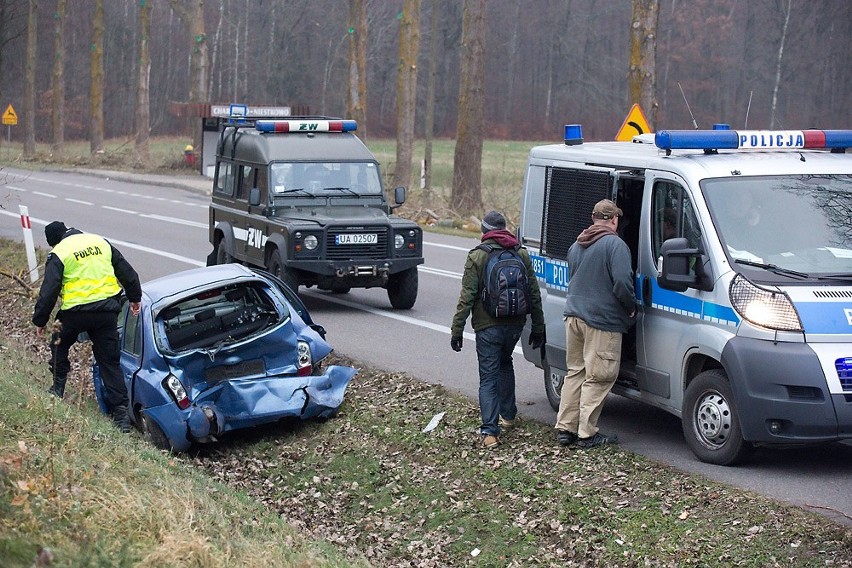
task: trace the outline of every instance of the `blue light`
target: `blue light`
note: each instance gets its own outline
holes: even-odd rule
[[[582,125],[578,124],[568,124],[564,126],[564,143],[567,145],[579,145],[583,143]]]
[[[825,148],[852,148],[852,131],[848,130],[824,130],[825,138]]]
[[[829,149],[843,149],[852,148],[852,130],[784,130],[780,131],[756,130],[733,131],[726,125],[716,124],[713,130],[684,130],[662,131],[655,134],[655,144],[661,149],[668,151],[679,149],[690,149],[710,151],[740,149],[772,150]]]
[[[707,150],[718,149],[737,149],[739,145],[739,138],[737,132],[729,130],[706,130],[684,131],[664,131],[655,133],[655,143],[658,148],[666,150],[679,149],[703,149]]]

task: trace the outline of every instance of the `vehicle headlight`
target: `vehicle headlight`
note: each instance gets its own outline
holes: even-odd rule
[[[729,293],[732,306],[741,317],[753,324],[773,330],[799,332],[803,331],[803,327],[796,311],[788,295],[784,292],[768,290],[757,286],[739,274],[731,282]]]
[[[397,233],[394,237],[394,244],[396,249],[400,249],[404,246],[405,242],[405,239],[403,235],[399,233]]]
[[[297,351],[298,363],[297,374],[300,376],[310,375],[312,368],[312,355],[308,343],[301,340],[297,342]]]
[[[309,250],[313,250],[317,248],[318,244],[318,238],[314,235],[307,235],[304,240],[304,244],[305,248]]]

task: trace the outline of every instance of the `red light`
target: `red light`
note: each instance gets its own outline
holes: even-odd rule
[[[309,376],[311,373],[312,369],[310,365],[306,366],[298,369],[297,374],[297,376]]]
[[[189,398],[185,397],[177,401],[179,408],[184,409],[188,408],[191,404]]]

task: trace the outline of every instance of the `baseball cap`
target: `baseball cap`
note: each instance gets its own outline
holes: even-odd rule
[[[612,200],[604,199],[595,204],[592,215],[594,218],[607,220],[615,217],[619,217],[623,216],[623,212]]]

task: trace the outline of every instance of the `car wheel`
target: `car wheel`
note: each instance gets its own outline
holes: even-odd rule
[[[281,257],[279,250],[275,249],[271,254],[268,262],[267,269],[270,273],[284,281],[294,292],[298,292],[298,278],[293,272],[293,271],[284,266]]]
[[[140,412],[141,423],[143,435],[158,449],[162,450],[171,451],[172,447],[170,441],[154,419],[148,416],[144,412]]]
[[[410,309],[414,304],[416,300],[418,289],[418,273],[417,266],[389,276],[387,291],[391,305],[396,309]]]
[[[231,263],[234,261],[233,256],[228,253],[225,239],[221,238],[217,244],[216,249],[216,264],[219,265]]]
[[[557,374],[552,374],[551,369],[545,357],[543,358],[542,363],[544,374],[544,385],[547,398],[550,405],[554,411],[558,411],[561,398],[561,389],[564,381],[564,377]]]
[[[696,456],[703,462],[721,465],[733,465],[744,460],[754,449],[752,444],[744,440],[730,385],[725,372],[720,369],[711,369],[701,373],[692,380],[685,392],[682,415],[682,428],[687,443]]]

